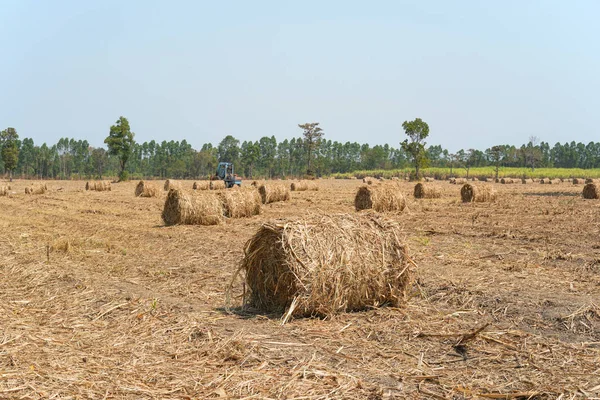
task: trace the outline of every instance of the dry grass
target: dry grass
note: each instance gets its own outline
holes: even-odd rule
[[[289,188],[285,185],[278,183],[270,183],[259,186],[258,191],[260,195],[262,203],[265,204],[290,200],[290,192]]]
[[[598,189],[597,185],[593,183],[587,183],[584,187],[582,193],[583,198],[588,199],[596,199],[600,198],[600,192]]]
[[[166,225],[216,225],[223,222],[223,207],[221,202],[217,195],[210,193],[202,193],[202,195],[189,196],[179,189],[171,189],[168,194],[165,202],[162,214],[162,218]]]
[[[361,216],[342,215],[312,216],[307,219],[264,224],[246,245],[242,267],[245,272],[246,282],[251,291],[249,302],[251,306],[267,312],[285,312],[287,316],[330,316],[340,312],[362,310],[387,304],[396,307],[403,303],[410,278],[410,272],[406,246],[400,242],[397,224],[373,215]]]
[[[290,186],[291,191],[315,191],[319,190],[319,188],[317,182],[310,180],[303,180],[296,182],[292,182]]]
[[[414,197],[417,199],[426,199],[441,198],[441,191],[439,188],[421,183],[417,183],[414,188]]]
[[[491,202],[496,200],[496,193],[492,186],[483,184],[479,185],[469,184],[467,183],[462,186],[460,194],[462,202]]]
[[[85,189],[89,191],[112,191],[112,187],[110,182],[108,181],[87,181],[86,184]]]
[[[193,190],[209,190],[210,188],[210,181],[206,180],[202,181],[195,181],[192,186]]]
[[[231,189],[218,193],[223,205],[224,215],[229,218],[239,218],[248,217],[260,214],[261,210],[261,198],[258,192],[255,188],[241,189],[235,189]]]
[[[226,189],[226,185],[224,181],[218,180],[214,180],[210,181],[210,190],[221,190]]]
[[[359,188],[355,196],[354,203],[356,212],[357,211],[372,209],[379,212],[402,212],[406,206],[406,200],[397,183],[389,183],[391,184],[386,184],[367,186],[363,186]]]
[[[136,186],[135,191],[134,193],[136,197],[147,197],[145,198],[153,197],[157,197],[159,193],[159,189],[152,183],[145,181],[141,180]]]

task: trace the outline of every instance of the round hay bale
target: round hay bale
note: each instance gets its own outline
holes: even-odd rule
[[[461,200],[464,202],[490,202],[496,200],[496,194],[492,187],[488,185],[473,185],[467,183],[462,186],[461,191]]]
[[[522,178],[521,181],[522,184],[527,184],[527,179],[526,178]]]
[[[219,190],[226,189],[226,185],[224,181],[220,180],[212,180],[214,181],[210,181],[209,186],[210,190]]]
[[[192,225],[216,225],[223,222],[223,207],[219,198],[214,194],[205,192],[201,195],[197,195],[193,197],[186,195],[181,189],[171,189],[168,194],[165,202],[162,214],[162,218],[166,225],[175,225],[179,224]]]
[[[8,196],[9,192],[10,189],[6,186],[0,186],[0,196]]]
[[[261,185],[258,189],[259,195],[260,193],[262,203],[265,204],[282,201],[286,201],[290,200],[290,191],[288,187],[281,184],[270,183]]]
[[[209,190],[210,188],[210,181],[206,180],[202,180],[204,181],[200,181],[194,182],[193,187],[194,190]]]
[[[414,197],[418,199],[422,199],[441,198],[441,191],[436,188],[431,186],[427,186],[421,183],[417,183],[414,188]]]
[[[229,190],[221,192],[218,195],[222,203],[224,215],[229,218],[242,218],[260,214],[261,210],[261,198],[257,190],[253,188],[245,189],[238,188],[237,190]]]
[[[92,182],[88,182],[90,181],[86,182],[85,190],[87,191],[88,190],[92,190],[91,188]]]
[[[584,199],[599,199],[600,197],[600,193],[597,186],[593,183],[588,183],[584,186],[583,190],[582,195]]]
[[[407,246],[399,241],[400,231],[396,223],[371,214],[359,215],[333,215],[327,216],[312,216],[304,220],[264,224],[246,244],[241,268],[245,273],[245,280],[250,292],[248,305],[269,312],[285,312],[286,319],[292,316],[330,316],[340,312],[364,310],[388,304],[395,307],[402,305],[406,300],[406,294],[411,282],[412,271],[408,256]]]
[[[594,180],[591,178],[587,178],[586,180],[585,178],[585,182],[586,184],[590,183],[594,183]]]
[[[302,180],[298,182],[292,182],[290,186],[291,191],[316,191],[319,189],[316,182],[307,180]]]
[[[25,194],[31,194],[31,188],[27,186],[24,191],[25,191]]]
[[[582,178],[573,178],[572,181],[573,184],[582,184],[586,181]]]
[[[501,184],[505,184],[507,183],[507,179],[505,178],[501,178],[500,181]]]
[[[167,179],[165,182],[164,187],[164,191],[169,191],[172,189],[181,189],[181,185],[178,181]]]
[[[159,189],[154,185],[145,181],[141,180],[137,185],[135,191],[135,196],[138,197],[148,197],[146,198],[154,197],[158,196]]]
[[[363,183],[371,185],[372,184],[375,182],[375,178],[371,177],[364,177],[363,179]]]
[[[363,186],[359,188],[356,194],[354,203],[356,211],[371,209],[380,212],[393,211],[402,212],[406,206],[406,200],[397,184],[383,184],[385,185],[369,186]]]

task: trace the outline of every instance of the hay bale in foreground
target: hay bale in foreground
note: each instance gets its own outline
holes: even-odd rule
[[[89,181],[87,182],[86,183],[86,190],[93,191],[110,191],[112,190],[110,181]]]
[[[412,272],[407,253],[407,246],[399,241],[399,229],[397,223],[372,215],[343,215],[312,216],[305,220],[264,224],[246,244],[241,268],[245,273],[245,279],[250,291],[248,305],[269,312],[286,312],[286,319],[291,316],[329,316],[340,312],[364,310],[384,305],[399,306],[405,302],[407,289],[410,285]]]
[[[402,212],[406,205],[406,201],[397,184],[392,183],[373,186],[363,186],[358,189],[355,198],[355,207],[356,211],[359,211],[367,209],[372,209],[379,212],[392,211]]]
[[[296,182],[292,182],[290,186],[291,191],[315,191],[319,190],[319,188],[316,182],[307,180],[303,180]]]
[[[490,202],[496,200],[496,193],[492,187],[488,185],[473,185],[467,183],[462,186],[461,191],[461,198],[463,202]]]
[[[163,186],[164,191],[169,191],[172,189],[181,189],[181,185],[180,182],[173,180],[168,179],[165,181],[164,188]]]
[[[258,189],[259,195],[260,193],[262,203],[265,204],[282,201],[288,201],[290,198],[290,191],[288,187],[281,184],[272,184],[270,183],[261,185]]]
[[[260,214],[261,210],[261,198],[257,190],[253,188],[248,189],[229,190],[218,193],[218,195],[222,203],[224,215],[229,218],[242,218]]]
[[[582,194],[583,198],[588,199],[599,199],[600,197],[600,192],[598,187],[593,183],[588,183],[584,186]]]
[[[220,180],[212,180],[214,181],[210,181],[209,186],[210,190],[219,190],[226,189],[226,185],[224,181]]]
[[[210,181],[206,180],[202,181],[198,181],[194,182],[192,188],[195,190],[209,190],[210,188]]]
[[[215,225],[220,224],[223,220],[223,207],[219,198],[214,194],[205,192],[201,195],[189,196],[179,189],[171,189],[168,194],[165,202],[162,214],[162,218],[166,225],[175,225],[179,224],[192,225]]]
[[[414,197],[418,199],[424,199],[441,198],[441,191],[437,188],[427,185],[427,186],[421,183],[417,183],[414,188]]]
[[[155,185],[145,181],[141,180],[137,185],[135,191],[135,196],[138,197],[148,197],[146,198],[154,197],[158,196],[159,190]]]

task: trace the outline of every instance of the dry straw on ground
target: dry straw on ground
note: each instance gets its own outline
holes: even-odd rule
[[[362,310],[387,304],[397,306],[403,304],[410,281],[411,270],[406,247],[399,239],[398,227],[396,223],[374,215],[342,215],[312,216],[305,220],[290,221],[285,223],[265,223],[247,243],[241,267],[244,271],[247,285],[250,289],[249,305],[267,312],[285,312],[284,321],[291,316],[329,316],[340,312]]]
[[[193,183],[193,187],[191,187],[195,190],[209,190],[210,188],[210,181],[206,180],[202,181],[197,181]]]
[[[317,183],[313,181],[306,180],[302,180],[297,182],[292,182],[290,186],[291,191],[316,191],[319,189]]]
[[[290,191],[288,187],[282,184],[270,183],[265,183],[258,188],[258,191],[261,197],[262,204],[267,204],[275,202],[286,201],[290,200]]]
[[[86,183],[86,190],[93,191],[110,191],[112,190],[110,181],[89,181],[87,182]]]
[[[584,187],[582,192],[583,198],[588,199],[596,199],[600,198],[600,192],[596,184],[592,183],[587,183]]]
[[[135,196],[140,197],[154,197],[158,196],[159,190],[153,183],[148,182],[141,180],[137,185],[135,189]]]
[[[490,202],[496,200],[496,193],[493,188],[489,185],[475,185],[467,183],[462,186],[461,191],[461,198],[463,202]]]
[[[261,210],[261,200],[260,196],[255,188],[248,188],[250,189],[228,190],[219,193],[218,195],[222,202],[224,215],[229,218],[239,218],[248,217],[260,214]]]
[[[441,192],[438,188],[421,183],[417,183],[414,188],[414,197],[418,199],[422,199],[441,198]]]
[[[221,180],[212,180],[214,181],[210,181],[209,188],[210,186],[210,190],[221,190],[226,188],[225,182]]]
[[[164,187],[164,191],[169,191],[172,189],[181,189],[181,185],[180,182],[173,180],[167,179],[165,182]]]
[[[397,184],[391,183],[389,184],[383,184],[375,186],[363,186],[359,188],[355,196],[354,204],[357,211],[368,209],[372,209],[379,212],[392,211],[402,212],[406,206],[406,202],[405,198]]]
[[[219,198],[214,194],[205,192],[200,195],[190,196],[186,194],[180,189],[171,189],[168,194],[165,202],[162,214],[162,218],[166,225],[175,225],[179,224],[188,225],[215,225],[220,224],[223,220],[223,207]]]

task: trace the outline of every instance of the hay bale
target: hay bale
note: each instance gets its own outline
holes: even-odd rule
[[[364,177],[363,179],[363,183],[371,185],[372,184],[376,181],[375,178],[371,177]]]
[[[441,191],[434,187],[427,185],[427,186],[421,183],[417,183],[414,188],[414,197],[418,199],[424,199],[441,198]]]
[[[405,302],[407,291],[410,285],[412,272],[408,258],[407,246],[399,241],[399,229],[397,223],[371,215],[343,215],[312,216],[305,220],[264,224],[246,244],[241,268],[245,273],[245,281],[250,290],[249,305],[268,312],[286,312],[286,319],[290,316],[329,316],[340,312],[364,310],[383,305],[399,306]]]
[[[25,194],[36,195],[45,194],[47,190],[45,185],[33,185],[25,188]]]
[[[260,193],[262,203],[265,204],[282,201],[288,201],[290,198],[290,191],[288,187],[281,184],[262,184],[258,189],[259,195]]]
[[[292,182],[290,186],[291,191],[316,191],[319,189],[317,183],[313,181],[306,180],[302,180],[298,182]]]
[[[573,178],[572,181],[573,184],[582,184],[586,181],[582,178]]]
[[[501,184],[506,184],[507,182],[507,178],[501,178],[500,181]]]
[[[189,196],[179,189],[170,189],[165,202],[162,214],[162,218],[166,225],[175,225],[179,224],[194,225],[215,225],[220,224],[223,220],[223,207],[220,199],[214,194],[205,192],[201,195]]]
[[[521,181],[522,184],[527,184],[527,179],[526,178],[522,178]]]
[[[592,183],[588,183],[584,186],[582,194],[583,198],[588,199],[599,199],[600,197],[600,192],[596,184]]]
[[[591,178],[587,178],[586,180],[585,178],[585,182],[586,184],[590,183],[594,183],[594,180]]]
[[[145,181],[141,180],[137,185],[135,191],[135,196],[138,197],[154,197],[158,196],[159,190],[155,185]]]
[[[463,202],[490,202],[496,200],[496,193],[492,187],[488,185],[473,185],[467,183],[462,186],[461,191],[461,198]]]
[[[181,189],[181,183],[175,180],[168,179],[165,181],[164,188],[163,186],[164,191],[169,191],[172,189]]]
[[[110,191],[112,190],[110,181],[89,181],[87,182],[86,183],[86,190],[95,191]]]
[[[229,218],[242,218],[260,214],[261,210],[261,198],[257,190],[253,188],[245,189],[238,188],[238,190],[229,190],[221,192],[218,195],[222,203],[224,215]]]
[[[10,188],[6,186],[0,186],[0,196],[8,196]]]
[[[206,180],[202,181],[198,181],[193,183],[193,187],[191,187],[195,190],[209,190],[210,188],[210,181]]]
[[[214,181],[210,181],[209,186],[210,190],[219,190],[226,189],[226,185],[224,181],[220,180],[212,180]]]
[[[363,186],[358,189],[355,198],[355,207],[356,211],[359,211],[367,209],[372,209],[379,212],[392,211],[402,212],[406,205],[406,201],[397,184],[384,184],[386,185],[370,186]]]

